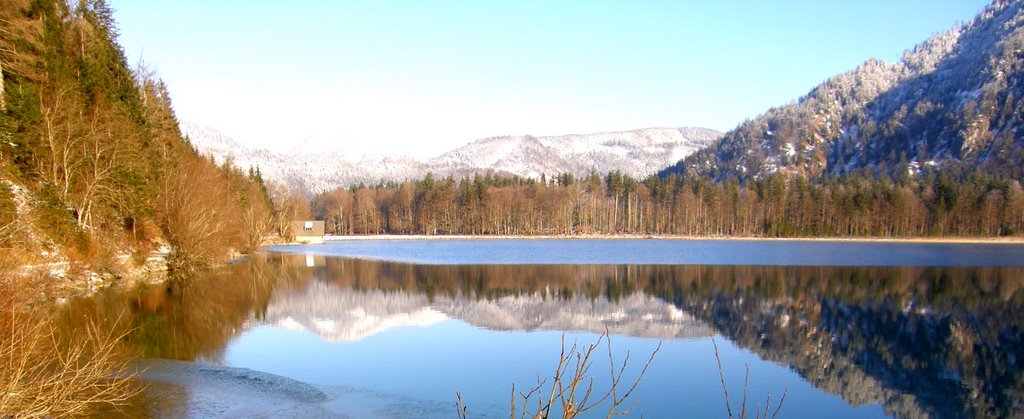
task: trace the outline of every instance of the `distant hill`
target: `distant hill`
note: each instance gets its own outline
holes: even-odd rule
[[[852,71],[830,78],[796,102],[774,108],[726,133],[718,144],[690,156],[661,172],[706,176],[719,180],[729,177],[760,179],[774,172],[800,174],[810,178],[859,172],[913,175],[925,166],[941,166],[953,163],[973,164],[991,173],[1019,177],[1024,173],[1024,104],[1022,86],[1024,75],[1024,3],[1017,1],[995,1],[971,22],[937,35],[909,50],[897,64],[870,60]]]
[[[404,156],[361,157],[356,158],[337,152],[313,153],[294,152],[280,153],[245,145],[212,128],[182,121],[180,125],[183,134],[201,154],[212,156],[220,165],[227,161],[242,169],[258,168],[264,178],[276,181],[306,193],[314,193],[340,186],[362,183],[375,184],[382,180],[402,180],[422,175],[423,162]]]
[[[722,135],[717,131],[701,128],[648,128],[630,131],[592,134],[539,137],[527,136],[506,136],[481,139],[443,154],[429,161],[430,168],[442,171],[446,168],[464,167],[483,168],[530,177],[538,177],[542,174],[566,173],[587,174],[593,169],[600,173],[616,170],[640,178],[654,173],[660,162],[677,160],[705,147]]]
[[[505,173],[528,177],[566,173],[584,175],[593,170],[602,173],[617,170],[635,177],[644,177],[712,143],[722,134],[705,128],[652,128],[621,132],[540,137],[524,136],[506,136],[481,139],[429,159],[420,159],[399,155],[354,157],[338,152],[311,153],[307,152],[276,153],[263,149],[248,147],[209,127],[183,122],[180,129],[201,153],[214,156],[220,162],[229,159],[240,168],[258,167],[265,178],[279,181],[310,194],[357,183],[375,184],[381,181],[398,181],[422,177],[429,171],[438,176],[461,176],[482,172]]]

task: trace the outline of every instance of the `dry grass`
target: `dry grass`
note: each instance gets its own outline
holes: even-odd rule
[[[636,405],[635,401],[627,409],[619,410],[630,398],[642,380],[655,356],[661,348],[661,344],[653,351],[637,376],[631,381],[623,381],[630,358],[628,351],[620,366],[615,363],[609,332],[606,331],[593,343],[581,348],[576,341],[567,348],[564,333],[562,336],[560,357],[554,373],[550,378],[551,382],[538,376],[536,385],[523,392],[517,393],[514,382],[512,387],[509,414],[511,419],[522,418],[544,419],[552,417],[574,418],[591,411],[607,403],[606,417],[624,416],[632,412]],[[595,393],[593,374],[589,373],[593,365],[594,352],[603,342],[607,345],[610,377],[610,387],[605,393]],[[467,410],[460,393],[456,390],[458,418],[466,418]]]
[[[0,273],[0,365],[0,417],[62,417],[91,415],[100,409],[116,409],[141,391],[127,367],[129,358],[118,352],[120,336],[99,330],[95,325],[88,325],[79,337],[63,337],[58,335],[48,316],[26,304],[15,290],[18,283],[13,281],[12,275]]]

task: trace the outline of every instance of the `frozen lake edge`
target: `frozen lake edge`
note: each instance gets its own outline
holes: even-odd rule
[[[295,418],[319,417],[326,418],[397,418],[401,417],[448,418],[454,414],[454,404],[418,400],[405,396],[381,393],[366,389],[316,385],[273,374],[242,368],[227,367],[194,362],[154,359],[136,360],[135,367],[140,371],[137,377],[147,384],[145,398],[151,402],[150,413],[158,417],[223,417],[252,418],[256,417]]]

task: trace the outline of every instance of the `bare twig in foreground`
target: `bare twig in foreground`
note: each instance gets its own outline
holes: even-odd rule
[[[733,419],[733,414],[729,397],[728,387],[727,387],[721,360],[716,340],[712,335],[711,339],[714,349],[714,353],[717,363],[725,400],[728,417]],[[740,408],[741,408],[739,419],[746,419],[747,415],[747,395],[749,380],[749,366],[745,365],[745,375],[743,391],[743,397]],[[759,402],[755,412],[755,418],[760,419],[762,418],[767,419],[771,411],[771,394],[769,391],[766,401],[764,409],[762,410]],[[771,417],[774,419],[780,412],[786,396],[788,393],[788,386],[784,392],[775,411]]]
[[[537,384],[526,391],[517,393],[514,382],[512,388],[509,414],[511,419],[521,418],[546,419],[552,417],[552,410],[556,411],[556,417],[570,419],[592,410],[606,402],[610,404],[606,417],[621,416],[628,414],[636,407],[636,402],[629,408],[621,412],[617,410],[631,397],[648,370],[655,356],[661,348],[660,342],[629,387],[625,388],[624,376],[630,358],[628,351],[621,365],[616,365],[612,351],[609,333],[607,330],[593,343],[582,349],[575,341],[567,349],[564,332],[562,336],[559,360],[550,383],[538,375]],[[594,353],[601,343],[606,340],[610,370],[610,388],[604,393],[594,393],[594,378],[590,373]],[[466,418],[466,409],[460,394],[456,393],[460,418]],[[535,408],[529,407],[536,402]],[[517,405],[517,396],[521,404]]]

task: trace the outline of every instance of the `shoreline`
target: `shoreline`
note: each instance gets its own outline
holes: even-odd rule
[[[367,241],[465,240],[669,240],[692,241],[767,241],[792,242],[906,243],[967,244],[1006,244],[1017,245],[1024,244],[1024,237],[993,237],[989,238],[973,237],[908,237],[904,238],[894,237],[787,237],[781,238],[749,236],[698,236],[676,235],[634,234],[588,234],[566,235],[409,235],[383,234],[381,235],[362,235],[324,236],[324,242]],[[300,243],[280,243],[288,245]]]

